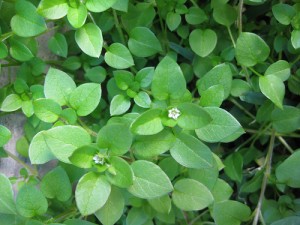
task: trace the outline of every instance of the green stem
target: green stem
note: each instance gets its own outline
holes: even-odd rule
[[[229,100],[240,109],[244,112],[250,117],[255,120],[257,118],[251,113],[244,107],[235,100],[236,99],[230,98]]]
[[[242,32],[242,20],[243,6],[243,0],[240,0],[239,5],[239,17],[238,20],[239,18],[238,23],[239,34],[243,33]]]
[[[164,25],[161,15],[159,11],[159,9],[157,9],[158,11],[159,21],[162,33],[163,33],[163,37],[164,41],[163,39],[164,46],[163,44],[164,48],[164,51],[165,53],[169,51],[169,42],[167,36],[167,31],[165,26]]]
[[[298,55],[298,56],[294,61],[290,63],[290,67],[291,67],[298,62],[299,62],[300,58],[300,55]]]
[[[300,138],[300,134],[294,133],[285,134],[279,133],[275,133],[275,136],[278,137],[278,136],[285,137],[296,138]],[[249,133],[258,133],[258,131],[253,129],[247,129],[246,127],[245,131]],[[266,132],[263,134],[268,135],[270,135],[268,136],[272,135],[270,132]]]
[[[94,18],[90,12],[89,11],[88,15],[91,20],[95,25],[96,23],[95,21]]]
[[[78,117],[78,121],[81,126],[92,136],[97,137],[97,133],[92,130],[79,118]]]
[[[114,18],[116,28],[119,34],[121,41],[125,46],[126,44],[125,37],[121,27],[120,24],[117,14],[115,10],[112,10]]]
[[[13,35],[13,32],[11,31],[6,33],[5,33],[0,36],[0,41],[2,42]]]
[[[189,225],[192,225],[196,222],[204,215],[209,211],[207,210],[206,210],[200,214],[194,218],[194,219],[190,221]]]
[[[251,146],[252,148],[258,138],[263,134],[265,134],[266,131],[270,128],[271,128],[272,124],[270,124],[266,126],[264,125],[266,124],[263,124],[256,134],[256,136],[253,140],[251,144]]]
[[[250,67],[248,67],[250,70],[251,71],[255,74],[260,77],[263,76],[263,75],[257,72],[257,71]]]
[[[294,151],[290,146],[284,139],[285,138],[280,137],[282,136],[277,136],[278,140],[285,146],[288,151],[292,154],[294,153]]]
[[[263,202],[265,192],[268,180],[269,177],[271,173],[272,159],[273,152],[275,139],[275,132],[273,129],[272,134],[270,140],[268,152],[263,167],[265,170],[263,181],[261,186],[261,190],[259,200],[257,206],[255,210],[255,214],[254,219],[252,225],[257,225],[258,223],[259,217],[261,213],[262,202]]]
[[[193,5],[195,7],[200,8],[198,4],[193,0],[190,0],[190,1]]]
[[[227,26],[227,29],[231,40],[234,47],[235,48],[236,48],[236,44],[232,34],[231,30],[229,26]]]

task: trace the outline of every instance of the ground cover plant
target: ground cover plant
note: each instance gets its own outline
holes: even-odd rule
[[[221,225],[258,224],[285,225],[300,224],[300,157],[299,144],[300,112],[299,105],[300,83],[300,1],[228,0],[201,1],[191,0],[108,0],[104,1],[96,0],[0,0],[0,70],[10,72],[10,83],[0,88],[0,117],[19,111],[27,118],[24,127],[24,135],[17,142],[18,157],[6,150],[5,145],[11,138],[11,130],[0,124],[0,156],[12,158],[23,165],[18,177],[9,177],[0,173],[0,225],[39,225],[46,224],[85,225],[102,224],[153,225],[173,224],[194,225],[214,224]],[[38,37],[50,35],[47,45],[52,55],[45,59],[39,56],[41,44]],[[41,170],[49,160],[57,162],[56,166],[42,175]],[[30,164],[23,162],[27,157]]]

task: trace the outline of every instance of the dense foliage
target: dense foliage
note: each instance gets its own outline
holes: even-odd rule
[[[299,146],[300,110],[299,105],[300,83],[300,0],[289,1],[269,0],[215,0],[209,1],[179,0],[0,0],[0,54],[2,74],[10,74],[10,83],[0,88],[0,116],[5,116],[9,113],[20,112],[27,118],[24,128],[24,135],[17,142],[18,158],[4,148],[12,135],[9,129],[0,124],[0,157],[11,157],[24,166],[18,177],[8,177],[0,173],[0,225],[36,225],[49,224],[82,225],[103,224],[150,225],[177,224],[194,225],[215,224],[219,225],[260,224],[282,225],[300,224],[300,155]],[[51,53],[46,57],[40,57],[41,36],[51,37],[46,42]],[[39,171],[48,161],[54,161],[58,164],[44,175]],[[31,165],[24,163],[23,158],[29,158]],[[17,192],[13,196],[13,186]]]

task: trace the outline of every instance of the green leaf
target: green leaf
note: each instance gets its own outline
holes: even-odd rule
[[[142,136],[136,135],[134,143],[132,147],[134,151],[134,154],[138,156],[138,157],[147,158],[151,158],[159,155],[169,150],[172,146],[175,140],[176,140],[175,137],[170,130],[165,129],[160,132],[156,134],[152,135]]]
[[[211,193],[208,188],[199,182],[195,180],[191,179],[181,179],[175,183],[173,192],[172,197],[174,204],[179,208],[185,211],[201,210],[207,207],[213,203],[213,197]]]
[[[14,200],[13,192],[11,183],[10,181],[4,174],[0,173],[0,190],[1,188],[0,197],[0,213],[7,214],[16,214],[16,208]]]
[[[18,95],[14,94],[11,94],[7,96],[2,103],[0,110],[4,112],[10,112],[15,111],[21,108],[22,106],[22,101],[20,97]]]
[[[211,106],[220,107],[224,99],[224,89],[222,85],[220,84],[216,84],[218,85],[214,85],[203,91],[201,91],[201,96],[199,104],[202,106],[206,106],[207,107]]]
[[[86,6],[84,4],[80,3],[80,4],[77,8],[69,7],[68,11],[67,16],[69,22],[74,28],[78,28],[82,27],[85,23],[87,16],[88,12]]]
[[[290,66],[288,62],[284,60],[280,60],[270,65],[265,72],[265,76],[267,75],[271,75],[275,76],[279,78],[283,81],[287,81],[290,76],[291,71],[290,70]]]
[[[296,225],[300,223],[300,217],[298,216],[288,216],[288,217],[278,220],[272,223],[271,225]],[[279,209],[278,211],[280,212]]]
[[[300,151],[298,150],[291,155],[282,162],[276,169],[276,177],[280,183],[283,183],[293,188],[299,188],[300,186],[300,182],[298,178],[299,176],[300,169],[299,165],[300,155]]]
[[[236,43],[236,49],[235,53],[236,59],[238,63],[247,67],[250,67],[255,65],[258,63],[264,62],[268,57],[270,53],[270,49],[269,47],[262,38],[257,35],[253,33],[246,32],[242,32],[239,36]]]
[[[76,85],[72,78],[68,75],[62,71],[58,70],[59,69],[50,68],[47,74],[45,79],[44,90],[46,98],[48,98],[52,99],[58,103],[62,106],[67,104],[68,102],[69,96],[71,93],[76,87]]]
[[[181,167],[172,157],[167,157],[165,158],[158,163],[160,164],[158,164],[165,173],[166,173],[170,180],[173,180],[178,174],[179,176],[179,171]]]
[[[231,95],[235,97],[239,97],[246,94],[247,92],[251,91],[251,87],[248,82],[247,82],[243,80],[238,79],[234,79],[232,82],[231,93]]]
[[[181,114],[178,118],[177,120],[178,122],[178,126],[186,130],[194,130],[200,128],[209,124],[212,120],[212,119],[208,113],[201,107],[195,104],[191,103],[183,103],[178,106],[178,108]]]
[[[224,161],[225,168],[224,169],[225,172],[227,176],[228,176],[234,181],[241,182],[243,177],[243,158],[241,154],[237,152],[230,154]]]
[[[67,0],[42,0],[39,4],[37,10],[38,13],[44,17],[48,18],[53,20],[62,18],[63,17],[67,14],[69,6],[68,5]]]
[[[39,132],[38,134],[34,136],[30,145],[29,150],[29,157],[32,164],[42,164],[47,162],[53,159],[57,158],[61,161],[66,163],[70,163],[69,158],[76,149],[82,146],[87,145],[91,143],[91,139],[89,134],[82,128],[76,126],[67,125],[55,127],[49,130]]]
[[[300,47],[300,30],[293,30],[291,34],[291,41],[292,45],[295,49],[299,49]]]
[[[157,198],[152,199],[148,199],[148,202],[157,212],[162,213],[169,214],[171,210],[172,205],[171,204],[171,200],[169,196],[168,195],[164,195],[164,196]]]
[[[196,7],[192,7],[188,9],[190,10],[189,11],[186,15],[185,13],[185,18],[188,24],[195,25],[201,24],[202,23],[208,20],[208,18],[203,9]]]
[[[42,33],[47,30],[47,27],[45,22],[42,16],[38,15],[36,11],[36,7],[31,3],[27,1],[23,1],[19,0],[15,4],[16,15],[13,16],[10,24],[13,32],[19,36],[24,37],[31,37],[36,36]]]
[[[132,143],[132,137],[131,133],[129,129],[126,125],[120,124],[109,124],[105,126],[99,131],[97,138],[97,143],[100,148],[103,148],[108,150],[110,155],[122,155],[126,153],[129,150]]]
[[[6,45],[2,42],[0,42],[0,59],[2,59],[6,58],[8,54],[8,50]]]
[[[151,135],[156,134],[163,130],[164,126],[163,128],[162,122],[160,116],[162,112],[160,109],[150,109],[140,115],[131,125],[131,130],[134,134],[143,135]]]
[[[12,135],[10,130],[4,126],[0,125],[0,147],[4,146],[7,142],[11,139]]]
[[[102,12],[108,9],[114,5],[117,1],[118,0],[108,0],[104,1],[92,0],[87,0],[85,4],[86,4],[87,9],[92,12]]]
[[[105,62],[110,66],[116,69],[125,69],[130,67],[134,65],[134,62],[131,54],[127,48],[127,47],[122,44],[118,43],[112,43],[114,44],[110,45],[105,54],[104,57]]]
[[[19,214],[24,217],[31,218],[35,216],[42,215],[46,213],[48,208],[48,204],[46,199],[44,195],[37,189],[34,186],[25,184],[22,187],[19,191],[16,200],[16,207]]]
[[[186,167],[191,168],[196,168],[196,169],[212,167],[213,165],[213,157],[212,153],[208,147],[199,140],[196,138],[188,134],[182,133],[177,136],[177,137],[176,141],[173,146],[170,150],[170,152],[173,158],[180,164]]]
[[[101,98],[101,87],[99,84],[93,83],[86,83],[79,86],[74,90],[71,93],[69,97],[69,102],[71,106],[76,112],[78,116],[86,116],[93,112],[95,110],[99,103]]]
[[[134,98],[135,103],[139,106],[143,108],[150,108],[151,104],[151,100],[149,95],[146,92],[142,91],[138,93]]]
[[[282,80],[279,78],[273,75],[269,75],[267,76],[260,76],[259,79],[259,86],[262,93],[269,99],[278,107],[282,109],[283,108],[282,104],[285,93],[285,86]]]
[[[300,109],[295,107],[289,106],[283,106],[283,109],[279,109],[277,108],[272,112],[271,117],[272,124],[276,131],[282,133],[289,133],[295,131],[300,128]]]
[[[221,64],[219,65],[218,65],[213,68],[197,81],[197,87],[199,92],[202,97],[203,93],[203,92],[207,91],[210,87],[217,85],[221,85],[223,87],[224,91],[224,98],[223,100],[227,98],[229,95],[231,90],[232,80],[232,73],[230,68],[229,65],[225,64]]]
[[[241,135],[244,133],[244,132],[241,125],[240,124],[231,114],[224,110],[220,108],[214,107],[206,107],[205,109],[213,119],[211,123],[206,126],[199,129],[196,129],[196,133],[199,138],[200,139],[207,142],[226,142],[224,143],[230,142],[236,139]]]
[[[173,99],[177,99],[181,98],[184,94],[186,90],[186,82],[183,74],[180,67],[179,66],[173,59],[168,56],[165,56],[160,62],[156,68],[155,71],[153,78],[151,89],[154,97],[155,98],[159,100],[164,100],[169,98]]]
[[[170,31],[173,31],[177,29],[181,22],[181,18],[180,14],[173,12],[168,12],[166,19],[166,23]]]
[[[33,102],[34,114],[41,120],[48,123],[53,123],[58,119],[60,114],[61,114],[62,110],[61,106],[58,103],[51,99],[38,99]]]
[[[126,188],[132,185],[133,183],[133,172],[129,164],[123,159],[119,157],[111,157],[110,160],[110,164],[113,169],[114,173],[113,175],[108,169],[106,172],[106,176],[110,183],[121,188]]]
[[[290,24],[293,17],[295,16],[296,12],[295,8],[293,6],[286,4],[280,3],[272,6],[272,11],[274,16],[278,22],[284,25],[288,25]]]
[[[236,21],[237,17],[237,10],[232,6],[228,4],[220,4],[215,7],[214,8],[213,13],[213,17],[216,22],[227,27],[229,27]]]
[[[163,50],[159,41],[155,35],[149,28],[143,27],[136,27],[130,31],[129,36],[128,45],[129,49],[132,53],[134,55],[138,57],[148,57],[153,55]]]
[[[229,184],[223,180],[218,178],[212,190],[211,191],[214,198],[214,203],[220,202],[224,201],[229,200],[233,192],[233,190]]]
[[[80,179],[76,188],[75,195],[76,203],[79,210],[81,214],[85,216],[94,213],[102,207],[104,206],[108,199],[111,191],[111,187],[109,183],[107,181],[105,177],[94,172],[90,172],[86,174]]]
[[[102,32],[98,26],[92,23],[88,23],[77,30],[76,30],[75,34],[75,38],[76,42],[82,51],[89,56],[99,58],[101,54],[103,42]]]
[[[60,33],[56,33],[54,36],[49,39],[48,44],[49,49],[55,54],[59,56],[64,57],[66,58],[68,53],[68,45],[66,39],[64,35]]]
[[[116,188],[112,188],[108,199],[104,206],[99,210],[95,213],[95,215],[103,225],[113,225],[119,220],[123,213],[125,205],[125,201],[123,196],[121,192]]]
[[[251,212],[248,206],[245,205],[239,202],[230,200],[228,200],[224,201],[218,202],[213,205],[212,215],[217,225],[240,225],[241,223],[246,221],[250,219]]]
[[[147,225],[146,223],[149,218],[145,211],[141,208],[132,207],[129,211],[127,216],[126,219],[126,225],[137,225],[141,224],[143,225]]]
[[[19,61],[23,62],[31,60],[33,57],[34,59],[34,54],[29,47],[30,46],[27,46],[24,39],[23,40],[20,38],[10,38],[9,43],[10,41],[10,54],[11,56]]]
[[[130,107],[131,103],[129,98],[121,94],[114,96],[111,102],[110,107],[110,112],[111,116],[120,115],[125,113]]]
[[[71,196],[72,192],[72,187],[68,176],[66,172],[61,166],[55,168],[46,174],[43,178],[40,185],[41,190],[45,197],[52,199],[55,198],[63,202],[67,201]]]
[[[105,69],[106,68],[104,68],[100,66],[96,66],[96,67],[91,68],[87,70],[85,74],[85,78],[86,78],[90,81],[96,83],[102,83],[105,79],[107,75],[107,73]]]
[[[85,220],[75,219],[68,219],[70,220],[66,220],[64,223],[64,224],[69,225],[95,225],[95,223],[92,223]]]
[[[117,86],[122,90],[126,90],[133,84],[134,80],[134,76],[131,72],[124,70],[116,70],[118,71],[114,71],[113,74],[116,81]]]
[[[70,162],[74,165],[81,168],[90,168],[94,166],[93,156],[94,157],[98,152],[99,154],[99,149],[93,146],[87,145],[88,146],[84,146],[77,148],[69,158]]]
[[[160,167],[151,162],[142,160],[138,160],[131,164],[134,174],[135,178],[133,181],[133,185],[128,188],[128,191],[135,196],[140,198],[149,199],[160,197],[172,191],[173,187],[169,179],[165,173],[160,169]]]
[[[205,57],[209,55],[214,49],[216,47],[217,41],[217,35],[213,30],[209,29],[202,30],[200,29],[196,29],[192,31],[189,37],[189,43],[191,47],[191,48],[195,53],[201,57]]]

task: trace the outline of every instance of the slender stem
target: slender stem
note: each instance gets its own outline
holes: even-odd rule
[[[299,62],[300,58],[300,55],[298,55],[298,57],[292,62],[290,64],[291,67],[298,62]]]
[[[190,221],[189,225],[192,225],[196,222],[204,215],[209,211],[207,210],[206,210],[200,214],[194,218],[194,219]]]
[[[250,67],[248,67],[253,73],[260,77],[263,76],[263,75],[257,72],[257,71]]]
[[[0,36],[0,40],[1,42],[5,40],[13,35],[13,33],[11,30],[10,32],[4,33],[4,34]]]
[[[243,6],[243,0],[240,0],[239,5],[239,17],[238,24],[239,34],[243,33],[242,32],[242,20]]]
[[[244,107],[234,99],[232,98],[229,99],[229,100],[240,109],[244,112],[250,117],[255,120],[257,118],[251,113]]]
[[[79,118],[78,117],[78,121],[81,126],[91,135],[95,137],[97,137],[97,133],[92,130]]]
[[[27,164],[22,160],[15,155],[9,151],[8,150],[4,150],[7,155],[21,165],[29,171],[32,175],[37,176],[38,174],[37,170],[36,170]]]
[[[259,199],[255,212],[255,216],[252,225],[257,225],[258,223],[259,217],[261,213],[262,202],[263,202],[265,192],[268,180],[269,177],[271,173],[272,159],[273,152],[275,139],[275,132],[276,131],[272,130],[272,135],[271,135],[269,147],[265,162],[263,166],[265,170],[263,181],[261,186],[261,190]]]
[[[90,12],[89,11],[88,15],[91,20],[95,25],[96,23],[95,21],[94,18]]]
[[[278,140],[285,146],[288,151],[292,154],[294,153],[294,151],[290,146],[284,139],[285,138],[280,137],[282,136],[277,136]]]
[[[300,134],[294,133],[285,134],[279,133],[275,133],[275,136],[278,137],[278,136],[285,137],[296,138],[300,138]],[[246,127],[245,131],[249,133],[258,133],[258,131],[253,129],[247,129]],[[266,132],[263,134],[268,135],[270,135],[268,136],[272,135],[270,132]]]
[[[162,33],[163,33],[163,38],[164,40],[163,39],[164,46],[163,44],[164,48],[164,52],[168,52],[169,50],[169,42],[167,36],[166,27],[164,25],[161,15],[159,11],[159,9],[157,9],[158,11],[159,21]]]
[[[236,44],[232,34],[231,30],[229,26],[227,26],[227,29],[231,40],[234,47],[235,48],[236,48]]]
[[[262,225],[266,225],[266,224],[261,212],[260,211],[260,216],[259,214],[260,221]]]
[[[251,147],[253,147],[257,139],[263,134],[265,134],[265,132],[273,125],[271,124],[270,124],[266,126],[264,126],[265,124],[262,126],[261,127],[256,134],[256,136],[253,140],[251,144]]]
[[[115,10],[112,10],[113,14],[116,27],[117,30],[119,34],[121,41],[124,45],[126,44],[125,37],[124,35],[121,27],[120,24],[117,14]]]
[[[194,0],[190,0],[190,1],[193,5],[194,6],[198,8],[199,8],[199,6]]]

